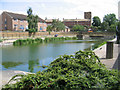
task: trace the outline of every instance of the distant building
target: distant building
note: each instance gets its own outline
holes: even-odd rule
[[[5,31],[9,30],[10,31],[26,31],[24,30],[28,29],[28,27],[27,16],[22,14],[20,14],[9,12],[4,11],[0,16],[0,30]],[[38,23],[38,31],[46,31],[46,29],[47,25],[43,19],[39,18]]]
[[[84,19],[76,19],[78,18],[74,19],[63,19],[63,23],[70,28],[74,27],[73,26],[78,24],[79,25],[87,26],[91,26],[91,16],[92,18],[91,12],[84,12]]]
[[[118,3],[118,20],[120,20],[120,0]]]

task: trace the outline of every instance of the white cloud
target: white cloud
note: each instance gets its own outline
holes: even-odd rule
[[[99,16],[101,19],[102,20],[104,16],[104,15],[112,13],[115,13],[117,18],[118,16],[118,1],[120,0],[1,0],[1,2],[30,2],[32,3],[28,3],[28,6],[32,7],[33,11],[33,13],[38,14],[39,14],[39,16],[43,18],[47,17],[54,18],[69,18],[67,19],[72,18],[82,18],[80,19],[84,18],[84,12],[91,11],[92,13],[92,17],[97,16]],[[15,12],[19,12],[18,13],[26,14],[26,10],[21,11],[19,10]],[[56,5],[60,4],[59,5],[59,6]],[[15,11],[15,10],[13,11],[14,13]]]

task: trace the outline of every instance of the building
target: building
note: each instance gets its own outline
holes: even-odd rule
[[[84,12],[84,19],[76,19],[78,18],[74,19],[63,19],[63,23],[70,28],[74,27],[73,26],[78,24],[79,25],[87,26],[91,26],[91,19],[92,15],[91,17],[91,12]]]
[[[1,26],[0,30],[3,31],[8,31],[6,30],[13,31],[26,31],[24,30],[28,29],[27,15],[20,14],[9,12],[4,11],[0,16],[0,23],[1,21],[0,26]],[[38,31],[46,31],[46,29],[47,25],[43,19],[39,18],[38,23]]]
[[[118,3],[118,20],[120,20],[120,0]]]

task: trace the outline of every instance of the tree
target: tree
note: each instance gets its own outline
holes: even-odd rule
[[[53,19],[52,24],[52,28],[54,31],[58,31],[65,30],[65,26],[61,21]]]
[[[80,25],[74,25],[72,29],[75,31],[80,31],[84,30],[84,26]]]
[[[52,30],[52,25],[48,25],[47,28],[48,33],[49,31],[49,36],[50,34],[50,33]]]
[[[38,28],[38,16],[36,14],[35,17],[32,13],[32,9],[30,7],[27,12],[28,16],[27,15],[28,26],[28,30],[26,31],[29,31],[29,36],[31,36],[32,32],[34,36],[35,32],[37,32]]]
[[[101,21],[99,17],[98,16],[94,16],[96,17],[93,17],[93,21],[92,25],[94,26],[98,26],[97,27],[101,25]]]
[[[101,25],[101,29],[104,30],[102,31],[109,30],[109,26],[108,22],[102,22]]]
[[[109,26],[111,26],[111,25],[116,23],[117,22],[116,15],[114,14],[108,14],[104,16],[103,21],[104,22],[108,22]]]

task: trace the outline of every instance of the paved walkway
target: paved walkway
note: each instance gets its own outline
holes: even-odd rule
[[[108,69],[119,69],[120,71],[120,44],[114,44],[113,47],[114,45],[113,50],[113,58],[111,59],[106,59],[106,44],[102,46],[101,47],[94,50],[95,54],[99,57],[102,63],[105,64]]]
[[[18,74],[26,75],[27,74],[31,72],[18,71],[10,70],[6,70],[4,71],[0,71],[0,89],[3,87],[1,86],[7,84],[10,79],[14,76]],[[13,81],[12,83],[14,83]]]

